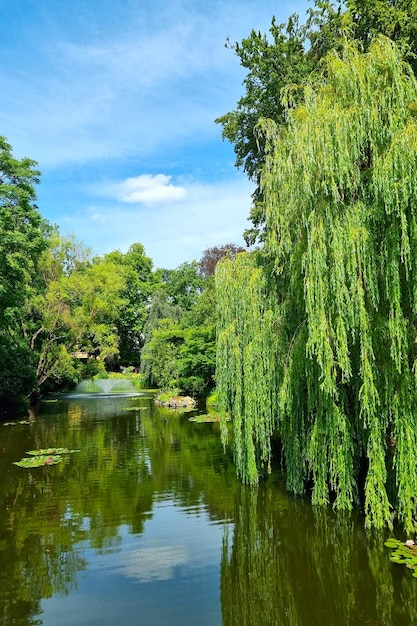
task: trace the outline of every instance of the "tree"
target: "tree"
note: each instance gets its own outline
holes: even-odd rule
[[[36,367],[37,386],[42,386],[48,381],[76,381],[80,375],[81,363],[80,358],[98,360],[103,363],[118,354],[118,337],[116,324],[120,308],[124,305],[123,293],[126,277],[122,267],[111,259],[101,258],[88,259],[88,253],[76,241],[63,239],[55,232],[50,248],[45,252],[39,263],[38,291],[27,299],[19,314],[19,323],[20,331],[32,354],[32,359]]]
[[[346,5],[353,24],[353,36],[362,43],[364,50],[368,49],[374,37],[379,34],[383,34],[404,47],[406,58],[415,73],[417,69],[417,61],[414,55],[417,51],[417,0],[347,0]]]
[[[153,262],[145,253],[143,245],[139,243],[134,243],[125,254],[115,251],[104,257],[120,266],[126,274],[125,281],[125,289],[123,293],[124,304],[119,311],[117,325],[119,340],[119,361],[122,366],[129,366],[140,367],[141,351],[145,342],[144,328],[148,315],[148,309],[152,293],[159,287],[159,280],[157,275],[153,270]]]
[[[213,275],[206,279],[204,290],[191,310],[185,313],[182,320],[182,325],[185,330],[184,337],[184,342],[181,346],[179,353],[179,386],[186,394],[196,397],[205,397],[215,385],[216,337],[216,294]]]
[[[186,262],[179,265],[176,269],[170,270],[164,269],[160,270],[163,287],[170,298],[170,302],[174,305],[179,306],[182,312],[189,310],[197,301],[204,287],[204,278],[200,271],[198,261]]]
[[[214,275],[217,264],[220,259],[226,257],[233,258],[240,252],[244,252],[244,248],[233,243],[229,243],[209,248],[205,250],[200,260],[199,265],[200,272],[207,278]]]
[[[36,263],[42,251],[46,246],[46,240],[45,236],[46,226],[39,213],[35,203],[36,197],[35,186],[39,181],[40,172],[35,169],[36,163],[28,158],[18,160],[13,157],[10,146],[3,137],[0,137],[0,313],[4,314],[6,308],[19,305],[26,294],[36,272]]]
[[[149,383],[163,389],[170,389],[177,388],[179,375],[178,356],[179,348],[184,340],[184,332],[181,328],[178,322],[171,318],[164,318],[159,320],[157,325],[153,330],[150,339],[145,345],[143,349],[142,356],[143,368],[142,372]]]
[[[19,396],[25,396],[32,390],[35,378],[34,368],[27,345],[16,328],[16,320],[22,304],[32,292],[36,276],[39,257],[47,245],[48,227],[41,217],[35,203],[36,197],[35,186],[39,181],[39,174],[35,162],[27,158],[19,160],[13,157],[11,146],[0,136],[0,354],[0,395],[3,406],[6,401],[16,401]]]
[[[271,437],[277,426],[279,366],[278,351],[284,348],[277,343],[277,320],[275,291],[268,291],[267,275],[263,268],[261,256],[256,253],[240,253],[235,259],[225,258],[218,264],[216,276],[217,326],[216,379],[220,410],[223,414],[230,413],[233,419],[233,452],[238,476],[246,483],[256,483],[260,474],[268,473],[271,460]],[[223,422],[222,437],[226,442],[228,433],[227,424]]]
[[[407,59],[417,71],[417,4],[417,0],[347,0],[343,3],[324,0],[315,0],[314,7],[308,10],[305,24],[300,24],[300,18],[295,14],[291,16],[286,24],[277,24],[274,17],[267,35],[253,30],[241,43],[226,44],[235,52],[247,74],[243,82],[245,93],[238,101],[235,109],[214,120],[223,127],[222,136],[233,144],[236,157],[236,166],[241,167],[256,184],[250,216],[253,227],[244,233],[247,244],[253,244],[257,240],[263,240],[265,217],[262,191],[259,184],[266,153],[264,137],[256,132],[257,123],[264,118],[271,119],[277,124],[286,126],[287,120],[287,105],[296,106],[303,92],[302,87],[312,71],[320,68],[321,59],[332,49],[342,50],[345,35],[357,39],[366,51],[375,35],[379,33],[390,37],[408,50]]]
[[[285,120],[284,113],[285,109],[281,100],[281,89],[288,85],[302,83],[313,67],[308,61],[305,52],[305,29],[301,26],[297,15],[292,15],[286,25],[278,25],[273,17],[270,32],[272,42],[267,35],[253,30],[240,44],[228,45],[238,55],[241,65],[249,72],[244,80],[245,94],[239,99],[236,109],[216,119],[216,123],[222,124],[223,129],[222,136],[233,144],[236,156],[236,167],[242,167],[250,179],[258,184],[261,169],[265,159],[264,143],[257,137],[255,130],[260,118],[269,118],[283,124]],[[263,223],[262,195],[258,186],[254,194],[250,218],[255,228],[245,231],[245,238],[248,245],[255,243]]]
[[[175,270],[162,270],[164,288],[156,290],[152,295],[148,318],[144,328],[145,343],[141,355],[142,364],[141,371],[148,383],[163,388],[175,388],[181,393],[196,396],[205,396],[214,385],[215,355],[215,295],[213,277],[204,278],[196,262],[182,264]]]
[[[264,344],[271,362],[282,362],[282,374],[278,373],[279,425],[290,491],[303,494],[308,480],[313,482],[312,499],[316,505],[332,501],[336,509],[349,510],[358,498],[362,470],[364,474],[364,506],[367,526],[379,528],[392,523],[393,510],[407,530],[415,529],[417,509],[417,427],[414,407],[417,400],[416,370],[417,256],[417,190],[415,175],[417,163],[417,83],[410,66],[404,62],[400,49],[385,37],[377,37],[364,55],[351,43],[345,43],[342,54],[330,53],[324,60],[322,70],[305,85],[303,105],[288,111],[288,127],[281,128],[269,120],[261,124],[268,156],[262,178],[266,217],[266,256],[271,265],[264,278],[277,310],[272,323],[278,341]],[[236,302],[240,295],[233,277],[225,281],[219,273],[223,297],[218,297],[220,333],[226,333],[227,311],[233,307],[240,326],[248,318],[246,335],[240,339],[244,346],[260,326],[251,320],[246,308],[239,309]],[[255,448],[255,459],[264,457],[257,435],[269,428],[270,418],[258,409],[259,420],[243,445]],[[226,375],[245,387],[249,369],[238,364]],[[244,404],[237,426],[250,418],[254,410]],[[254,291],[251,308],[260,309],[265,296]],[[220,375],[234,361],[225,353],[220,358]],[[239,472],[252,482],[252,468],[246,469],[242,458]],[[223,405],[232,406],[232,387],[226,393]],[[285,358],[280,360],[276,345],[284,350]],[[254,350],[252,362],[260,358],[260,349]]]
[[[153,341],[153,337],[160,327],[179,328],[179,322],[181,318],[181,310],[179,306],[170,303],[168,294],[164,289],[160,288],[153,293],[149,309],[148,317],[144,326],[144,343],[141,353],[141,372],[148,385],[166,385],[169,380],[175,375],[167,373],[162,380],[158,374],[164,367],[164,371],[169,372],[169,367],[164,365],[159,362],[160,359],[169,361],[173,365],[172,354],[159,350],[159,346],[163,341],[160,339]],[[162,339],[166,341],[169,335],[164,334]],[[157,364],[155,372],[154,365]]]

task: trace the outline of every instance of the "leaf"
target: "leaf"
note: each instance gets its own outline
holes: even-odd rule
[[[50,455],[59,455],[72,453],[77,452],[79,452],[79,450],[71,450],[67,448],[49,448],[45,449],[40,449],[27,451],[27,454],[34,456],[38,456],[43,455],[41,456]]]
[[[212,414],[197,415],[190,417],[189,420],[198,423],[204,423],[219,422],[220,420],[220,415],[215,413],[210,413]]]
[[[131,407],[125,407],[124,410],[129,411],[147,410],[145,409],[148,407],[140,406],[136,406]]]
[[[17,462],[12,463],[20,467],[26,468],[30,468],[46,466],[58,464],[63,460],[62,456],[58,455],[38,455],[31,458],[24,458]]]

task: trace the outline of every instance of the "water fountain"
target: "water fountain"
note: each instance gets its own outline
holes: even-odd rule
[[[110,394],[117,393],[135,393],[137,390],[131,381],[126,379],[108,378],[110,379],[100,379],[94,380],[90,379],[81,381],[77,386],[76,393]]]

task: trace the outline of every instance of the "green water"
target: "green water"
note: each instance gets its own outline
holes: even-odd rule
[[[224,453],[220,442],[218,425],[190,422],[187,415],[155,408],[151,395],[75,396],[43,403],[31,424],[0,425],[0,625],[76,626],[80,625],[121,626],[228,626],[287,625],[338,626],[351,624],[399,626],[417,623],[417,582],[404,567],[391,563],[383,542],[386,535],[366,536],[360,515],[336,517],[331,511],[315,511],[308,503],[286,496],[283,476],[277,471],[257,489],[244,487],[236,481],[229,455]],[[79,450],[57,465],[30,469],[14,466],[30,449],[60,447]]]

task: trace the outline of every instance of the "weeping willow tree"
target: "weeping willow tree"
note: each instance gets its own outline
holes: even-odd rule
[[[289,120],[284,129],[265,119],[259,126],[266,139],[268,154],[262,180],[266,212],[266,251],[275,280],[249,292],[237,263],[234,274],[224,266],[219,273],[219,391],[235,422],[238,472],[248,482],[256,482],[252,458],[269,458],[265,437],[273,426],[274,399],[262,413],[266,393],[256,396],[252,368],[239,363],[255,336],[257,343],[268,329],[260,327],[259,313],[266,306],[273,312],[268,326],[275,339],[254,347],[255,370],[261,361],[273,365],[266,385],[276,376],[270,391],[278,396],[277,427],[282,439],[289,490],[301,495],[311,482],[313,504],[333,503],[336,509],[349,510],[363,494],[366,526],[379,528],[392,523],[395,514],[407,530],[416,529],[417,487],[417,319],[417,83],[409,66],[403,60],[400,50],[389,40],[379,36],[364,55],[348,42],[341,55],[327,55],[321,70],[306,84],[302,106],[292,108],[290,88],[284,95]],[[240,340],[241,357],[221,347],[230,315],[235,315],[236,351]],[[249,387],[255,396],[247,405],[245,391]],[[278,346],[286,352],[283,360],[278,353]],[[264,304],[275,297],[275,306]]]
[[[216,300],[218,304],[218,329],[216,357],[216,376],[221,414],[230,413],[233,417],[233,444],[234,458],[238,474],[245,483],[256,483],[259,475],[268,472],[271,458],[270,439],[277,426],[278,387],[279,347],[277,329],[280,323],[275,300],[271,295],[273,291],[268,283],[267,275],[257,255],[244,252],[236,255],[235,259],[226,258],[219,262],[216,272]],[[227,439],[227,424],[223,421],[223,440]]]

